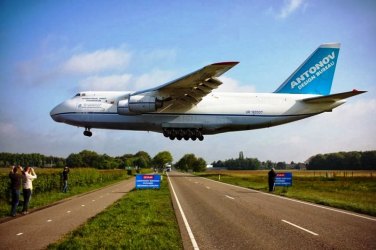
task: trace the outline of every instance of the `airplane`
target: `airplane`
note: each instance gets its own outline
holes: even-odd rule
[[[227,93],[211,92],[223,83],[217,78],[239,63],[237,62],[222,62],[211,64],[189,74],[157,87],[140,91],[85,91],[77,93],[74,97],[63,102],[51,110],[50,114],[53,120],[71,125],[85,128],[84,135],[90,137],[92,136],[91,128],[148,131],[158,132],[172,140],[203,140],[205,135],[209,135],[233,131],[241,131],[271,127],[299,120],[330,111],[346,102],[347,98],[367,92],[355,90],[334,94],[330,93],[340,47],[340,43],[327,43],[319,46],[273,93]]]

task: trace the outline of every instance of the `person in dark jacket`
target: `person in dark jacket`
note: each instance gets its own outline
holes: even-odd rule
[[[69,168],[66,166],[63,171],[62,176],[63,184],[63,188],[62,192],[66,193],[68,188],[68,180]]]
[[[22,173],[22,167],[20,166],[13,166],[12,170],[10,171],[9,175],[10,181],[11,179],[10,186],[12,199],[11,204],[11,216],[15,217],[17,213],[17,208],[19,201],[20,192],[22,183],[22,176],[21,171]]]
[[[273,168],[268,172],[268,176],[269,192],[270,192],[274,191],[274,187],[276,175],[275,169]]]

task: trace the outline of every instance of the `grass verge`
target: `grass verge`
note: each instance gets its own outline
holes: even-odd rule
[[[293,173],[293,187],[276,187],[274,194],[288,197],[347,210],[361,213],[376,216],[376,177],[367,176],[351,177],[326,177],[318,176],[314,177],[310,176],[299,176],[299,173]],[[232,172],[221,171],[220,176],[220,181],[226,183],[267,192],[268,188],[267,183],[267,171],[262,172],[258,171],[253,173],[249,171],[246,173],[232,171]],[[219,181],[219,173],[201,173],[197,175]]]
[[[179,230],[171,200],[169,191],[167,177],[161,183],[161,190],[133,190],[117,202],[103,212],[91,219],[83,226],[65,236],[62,240],[57,243],[50,245],[47,249],[182,249],[183,247]]]

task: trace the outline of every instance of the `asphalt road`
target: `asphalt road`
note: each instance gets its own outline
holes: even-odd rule
[[[249,189],[233,186],[186,174],[174,172],[169,174],[170,184],[176,195],[173,200],[182,234],[185,249],[316,249],[376,249],[376,218],[313,204],[285,198]],[[178,209],[180,204],[182,211]],[[183,212],[185,218],[181,217]]]
[[[45,249],[49,244],[57,241],[67,233],[75,229],[80,225],[84,223],[90,218],[94,216],[119,199],[134,188],[134,178],[123,181],[105,188],[83,195],[77,196],[53,206],[33,212],[27,215],[21,216],[0,224],[0,249]]]

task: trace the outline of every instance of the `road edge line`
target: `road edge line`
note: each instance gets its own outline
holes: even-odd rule
[[[170,179],[169,175],[167,175],[169,182],[170,185],[174,195],[176,201],[180,212],[182,216],[185,226],[191,241],[192,245],[195,250],[199,250],[199,248],[196,241],[192,231],[187,220],[184,212],[178,199],[176,194],[172,183]]]

